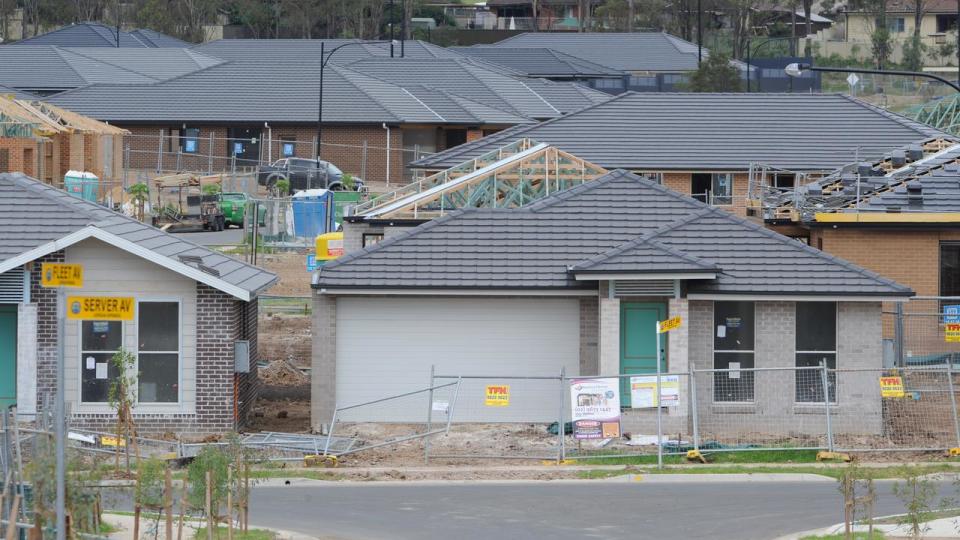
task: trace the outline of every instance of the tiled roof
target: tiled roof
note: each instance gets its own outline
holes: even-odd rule
[[[0,269],[15,258],[89,227],[102,231],[113,237],[126,241],[168,260],[170,264],[188,267],[194,270],[200,269],[199,265],[182,261],[181,256],[199,257],[203,266],[214,270],[218,275],[210,274],[211,286],[226,284],[244,291],[251,297],[271,286],[278,279],[272,273],[203,247],[95,204],[70,195],[65,192],[19,173],[0,174]]]
[[[925,139],[942,137],[953,140],[954,136],[850,97],[830,94],[778,94],[636,93],[628,92],[580,111],[542,123],[512,128],[432,155],[411,164],[415,168],[446,169],[524,137],[547,143],[608,169],[621,168],[640,171],[683,170],[745,171],[754,162],[799,171],[833,170],[850,162],[857,156],[861,159],[880,158],[885,152]]]
[[[531,77],[568,78],[622,77],[624,72],[585,60],[569,54],[544,47],[475,46],[468,47],[451,47],[450,49],[466,56],[497,64]]]
[[[14,45],[54,45],[68,47],[117,47],[117,29],[98,23],[87,22],[64,26],[56,30],[15,42]],[[137,48],[178,47],[190,46],[185,42],[180,40],[152,30],[143,29],[130,32],[120,30],[119,35],[120,48],[132,47]]]
[[[708,206],[624,171],[614,171],[603,177],[544,199],[523,209],[473,209],[457,211],[329,263],[316,274],[314,287],[335,291],[339,289],[572,289],[592,287],[588,282],[574,280],[577,270],[598,269],[622,272],[717,272],[717,279],[696,279],[689,282],[688,293],[826,296],[905,296],[913,293],[907,288],[722,210]]]
[[[326,55],[338,46],[359,41],[354,39],[222,39],[194,46],[192,50],[227,60],[245,61],[294,62],[317,62],[320,58],[321,43],[324,43]],[[365,43],[348,46],[338,51],[330,57],[330,62],[342,64],[375,57],[390,57],[390,43]],[[404,56],[410,59],[439,58],[457,58],[459,55],[442,47],[418,40],[406,40],[404,44]],[[393,46],[394,59],[400,58],[400,43]]]

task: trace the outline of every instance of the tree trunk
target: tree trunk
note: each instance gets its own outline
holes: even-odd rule
[[[796,0],[795,0],[790,3],[791,13],[791,36],[790,53],[791,57],[795,57],[797,49],[797,16],[796,18],[797,10],[797,4]]]
[[[627,32],[633,32],[634,28],[635,11],[634,0],[628,0],[628,9]]]
[[[805,40],[804,57],[811,57],[810,42],[810,36],[812,33],[812,23],[811,19],[812,15],[812,0],[803,0],[803,6],[805,22]]]

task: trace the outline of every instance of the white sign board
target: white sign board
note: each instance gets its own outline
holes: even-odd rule
[[[860,79],[855,73],[851,73],[846,79],[850,87],[856,86]]]
[[[659,406],[656,397],[657,376],[637,376],[630,378],[631,400],[631,408],[651,408]],[[662,375],[660,385],[660,406],[670,407],[679,405],[679,375]]]
[[[572,379],[570,385],[573,429],[575,439],[603,439],[620,437],[620,405],[619,378],[593,378],[591,379]]]

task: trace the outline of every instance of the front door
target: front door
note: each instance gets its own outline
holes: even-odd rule
[[[16,361],[17,351],[17,305],[0,304],[0,407],[6,408],[16,402],[16,391],[17,369]]]
[[[666,319],[666,305],[658,302],[621,302],[620,327],[620,374],[647,374],[656,372],[656,322]],[[630,379],[624,376],[621,380],[621,402],[623,406],[630,407]],[[661,339],[661,370],[666,372],[666,334]]]

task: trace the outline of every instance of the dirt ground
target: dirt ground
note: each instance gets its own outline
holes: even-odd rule
[[[310,429],[310,401],[270,400],[258,399],[251,411],[246,431],[250,432],[265,431],[292,433],[308,433]]]
[[[311,250],[292,251],[270,254],[263,254],[258,256],[257,265],[277,274],[280,281],[270,289],[266,294],[281,296],[309,296],[311,292],[310,284],[312,275],[306,270],[306,256]]]
[[[261,315],[259,322],[259,335],[258,342],[260,358],[269,362],[281,360],[288,360],[298,367],[309,367],[311,363],[312,344],[311,337],[311,321],[310,316],[285,314],[274,314],[272,315]]]

